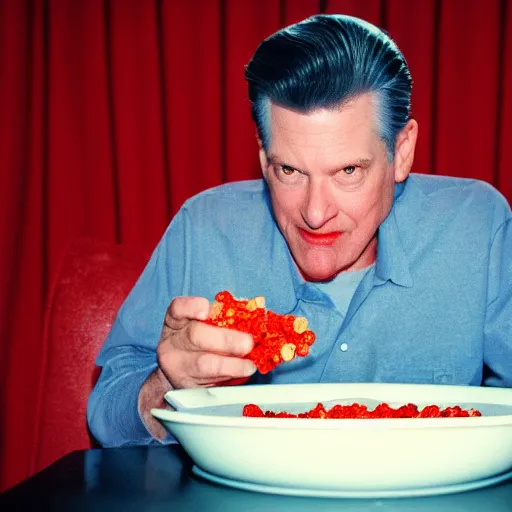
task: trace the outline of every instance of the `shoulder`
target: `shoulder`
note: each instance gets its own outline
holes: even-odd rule
[[[473,250],[477,251],[486,249],[501,228],[512,216],[509,204],[502,194],[489,184],[479,180],[432,175],[411,174],[397,195],[393,209],[398,226],[406,245],[410,250],[422,248],[428,251],[437,246],[453,254],[458,253],[463,246],[467,254]]]
[[[442,198],[458,200],[463,197],[468,198],[483,199],[490,200],[508,207],[508,203],[502,194],[494,187],[488,183],[477,179],[451,177],[440,175],[431,175],[411,173],[408,179],[408,186],[416,188],[426,195],[433,198]]]
[[[403,194],[405,202],[410,196],[419,195],[424,196],[426,200],[425,206],[435,209],[438,216],[444,213],[464,212],[470,217],[483,214],[487,217],[501,216],[503,220],[510,216],[510,206],[504,196],[494,187],[488,183],[480,180],[465,178],[459,178],[435,175],[411,174],[408,179]]]
[[[413,186],[418,188],[425,194],[431,196],[442,195],[451,196],[449,195],[458,196],[463,195],[467,196],[471,195],[480,196],[484,195],[486,196],[505,199],[497,189],[488,183],[481,180],[466,178],[453,177],[441,175],[432,175],[411,173],[407,181]]]
[[[221,204],[231,209],[234,209],[248,205],[253,207],[259,204],[266,204],[267,200],[266,185],[262,179],[250,180],[227,183],[206,190],[192,197],[185,202],[182,208],[192,212],[196,210],[211,206],[217,206]]]
[[[255,233],[262,230],[266,232],[274,226],[268,191],[264,180],[248,180],[228,183],[206,190],[192,197],[185,202],[175,218],[183,218],[186,225],[193,229],[197,236],[206,231],[211,234],[218,232],[229,234],[230,238],[239,233]]]

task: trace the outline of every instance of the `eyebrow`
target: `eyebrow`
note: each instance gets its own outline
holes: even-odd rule
[[[274,155],[269,154],[267,157],[268,163],[272,165],[279,165],[284,167],[288,167],[297,171],[304,173],[305,171],[301,169],[300,169],[295,166],[285,163],[278,158]]]
[[[336,172],[347,167],[353,166],[353,165],[365,168],[370,166],[373,161],[371,158],[357,158],[351,161],[349,160],[347,161],[352,162],[347,165],[343,165],[338,167],[330,172]],[[307,172],[294,166],[283,162],[276,156],[268,153],[267,158],[268,162],[272,165],[279,165],[293,169],[300,172]]]

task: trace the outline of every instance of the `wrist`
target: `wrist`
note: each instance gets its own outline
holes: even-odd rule
[[[144,424],[153,437],[159,440],[164,440],[167,435],[166,431],[159,421],[154,418],[151,414],[151,408],[164,408],[166,404],[164,400],[164,396],[167,391],[173,388],[159,367],[157,367],[148,377],[140,389],[138,400],[138,412]]]

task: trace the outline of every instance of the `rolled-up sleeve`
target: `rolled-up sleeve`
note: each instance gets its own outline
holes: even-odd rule
[[[156,348],[159,340],[166,311],[172,298],[187,292],[185,288],[188,260],[189,235],[187,212],[182,210],[175,217],[154,252],[148,264],[120,309],[110,332],[96,360],[96,364],[101,367],[101,374],[88,400],[87,419],[90,431],[99,443],[106,447],[133,445],[146,445],[160,442],[153,438],[145,426],[138,412],[138,395],[143,384],[152,371],[157,367]],[[165,442],[173,442],[170,436]]]
[[[147,444],[151,444],[155,441],[145,426],[138,412],[138,396],[142,385],[156,366],[154,353],[144,353],[135,347],[124,346],[111,349],[104,354],[105,361],[102,368],[101,378],[89,398],[88,411],[88,421],[91,432],[97,441],[103,446],[109,447]]]

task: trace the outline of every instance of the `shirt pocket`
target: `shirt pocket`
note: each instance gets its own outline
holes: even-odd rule
[[[452,369],[448,368],[437,368],[431,369],[400,366],[382,368],[378,371],[375,377],[375,382],[392,383],[430,384],[445,385],[455,384],[454,373]]]

